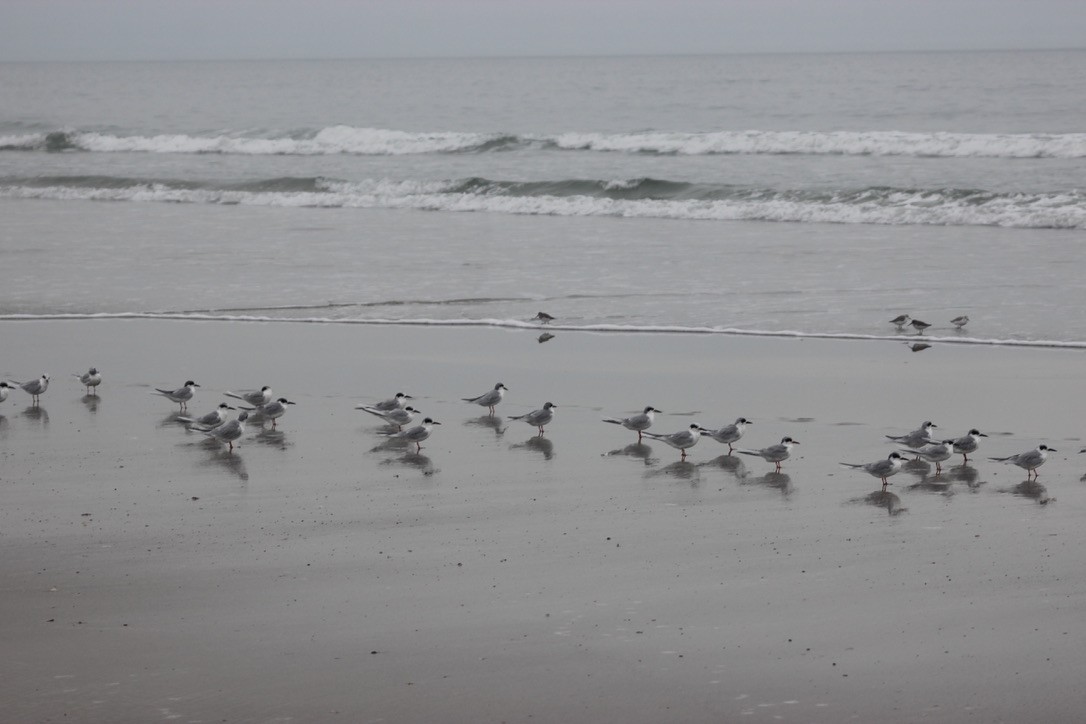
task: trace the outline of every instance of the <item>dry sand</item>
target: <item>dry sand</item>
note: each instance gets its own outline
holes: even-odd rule
[[[54,375],[37,411],[20,390],[0,405],[0,698],[4,722],[325,722],[843,722],[1073,722],[1086,717],[1086,565],[1086,456],[1078,456],[1086,375],[1082,352],[940,345],[915,355],[899,343],[563,332],[541,345],[536,332],[487,329],[103,320],[0,323],[3,378]],[[891,479],[904,513],[864,503],[879,482],[837,463],[875,461],[893,449],[882,436],[910,430],[927,418],[955,437],[974,425],[989,434],[974,464],[934,479],[912,470]],[[189,378],[203,385],[189,411],[208,412],[228,389],[266,385],[297,402],[274,431],[254,429],[231,455],[173,422],[175,405],[148,392]],[[779,477],[757,457],[724,457],[725,448],[705,438],[680,465],[677,452],[656,441],[630,449],[636,435],[599,421],[650,405],[661,408],[654,431],[726,424],[742,414],[754,421],[742,444],[759,448],[790,434],[802,443]],[[415,394],[417,407],[442,422],[419,455],[378,446],[377,421],[352,407],[399,391]],[[1026,450],[1041,441],[1059,449],[1041,470],[1041,497],[1014,494],[1025,473],[985,459]],[[496,429],[459,398],[481,393],[501,380],[510,388]],[[542,443],[527,424],[504,420],[551,400],[560,408]],[[105,376],[97,398],[85,398],[75,374],[95,364]]]

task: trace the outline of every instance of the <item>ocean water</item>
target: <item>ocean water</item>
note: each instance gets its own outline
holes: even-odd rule
[[[942,341],[1086,347],[1086,125],[1086,51],[185,63],[0,64],[0,318],[152,315],[329,322],[524,325],[542,309],[562,328],[894,338],[888,319],[905,312],[934,324],[925,336]],[[948,322],[962,313],[973,320],[960,332]]]

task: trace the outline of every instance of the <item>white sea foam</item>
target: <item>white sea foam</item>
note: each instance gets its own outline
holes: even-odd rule
[[[377,179],[358,182],[318,182],[316,191],[245,191],[225,189],[183,188],[151,182],[119,187],[0,185],[0,197],[70,200],[135,201],[292,207],[398,208],[454,212],[487,212],[529,215],[592,216],[702,220],[750,220],[790,222],[901,225],[993,226],[1016,228],[1086,228],[1086,193],[1076,192],[999,194],[950,190],[873,190],[869,192],[816,196],[787,192],[771,192],[719,199],[620,199],[586,195],[521,195],[483,190],[478,193],[457,191],[464,181],[403,181]]]
[[[128,152],[175,154],[314,155],[400,155],[471,152],[522,147],[550,147],[571,151],[689,155],[739,154],[748,155],[770,154],[876,156],[1027,158],[1086,158],[1086,133],[1047,134],[1043,133],[1003,134],[940,132],[927,133],[898,131],[810,131],[726,130],[707,132],[659,131],[622,133],[570,132],[550,135],[542,134],[507,135],[499,132],[481,133],[450,131],[427,132],[337,125],[304,132],[258,136],[242,131],[227,131],[214,135],[167,134],[151,135],[121,135],[73,130],[0,136],[0,148],[33,150],[47,147],[50,139],[70,148],[99,153]]]
[[[110,312],[98,313],[0,314],[0,321],[21,322],[70,320],[142,319],[200,322],[244,322],[302,324],[335,324],[339,325],[437,327],[495,327],[539,331],[538,323],[512,319],[491,318],[469,319],[435,319],[431,318],[401,319],[376,318],[372,319],[311,317],[278,317],[262,315],[156,312]],[[577,325],[548,324],[546,330],[553,331],[592,333],[714,335],[841,340],[890,341],[915,341],[916,335],[878,335],[851,333],[824,333],[787,330],[772,330],[698,326],[593,324]],[[927,343],[1038,348],[1086,349],[1086,341],[1030,340],[960,337],[942,337],[926,335],[922,338]]]

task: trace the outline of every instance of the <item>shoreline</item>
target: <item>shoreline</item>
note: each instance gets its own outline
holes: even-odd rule
[[[1086,349],[1086,341],[1060,340],[1027,340],[908,334],[867,334],[843,332],[808,332],[789,330],[757,330],[717,327],[653,325],[564,325],[560,323],[541,324],[531,321],[492,318],[472,319],[448,319],[430,318],[408,319],[342,319],[319,317],[294,318],[246,315],[224,316],[207,313],[105,312],[101,313],[11,314],[0,314],[0,322],[23,322],[126,320],[154,320],[186,322],[358,325],[379,327],[390,326],[417,327],[485,328],[578,333],[712,335],[761,338],[912,342],[956,345],[1066,349]],[[348,303],[326,306],[357,306]],[[298,309],[292,305],[281,309]]]
[[[0,405],[0,539],[4,544],[0,688],[15,720],[147,721],[154,718],[439,721],[679,721],[730,720],[871,721],[1076,720],[1077,660],[1086,636],[1076,615],[1085,596],[1078,575],[1086,503],[1077,402],[1086,388],[1081,358],[1035,348],[949,345],[914,355],[897,343],[714,335],[565,334],[539,345],[532,329],[210,322],[179,326],[156,318],[0,323],[5,342],[4,380],[50,371],[54,381],[35,411],[20,389]],[[838,463],[875,461],[895,449],[883,436],[903,433],[927,418],[955,437],[974,425],[989,435],[970,467],[952,459],[943,478],[913,467],[890,480],[904,511],[895,515],[864,501],[879,481]],[[267,385],[297,403],[274,429],[254,426],[232,454],[175,423],[177,406],[149,392],[189,378],[202,384],[188,411],[202,415],[226,390]],[[753,419],[739,447],[762,447],[788,434],[801,442],[778,476],[771,465],[704,439],[680,463],[678,451],[599,420],[658,405],[655,433]],[[381,444],[378,423],[353,407],[398,392],[413,394],[418,408],[442,422],[419,454]],[[1059,450],[1039,472],[1046,499],[1016,492],[1025,472],[986,459],[1028,449],[1043,440]],[[496,421],[459,398],[483,392],[500,380],[510,388]],[[509,419],[551,401],[560,407],[542,439],[531,426]],[[73,376],[93,364],[105,380],[90,400]]]

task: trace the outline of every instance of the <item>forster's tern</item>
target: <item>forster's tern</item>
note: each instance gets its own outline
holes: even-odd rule
[[[642,442],[642,433],[653,425],[655,412],[662,412],[651,406],[647,406],[641,413],[631,416],[619,419],[613,418],[604,418],[603,421],[608,423],[620,425],[627,429],[638,433],[638,442]]]
[[[180,405],[181,410],[187,409],[187,402],[193,398],[195,388],[201,386],[189,379],[182,387],[172,390],[158,388],[154,388],[154,393],[162,395],[174,402]]]
[[[963,328],[969,321],[969,317],[966,315],[962,315],[950,320],[953,325],[959,330]]]
[[[1037,469],[1046,462],[1048,452],[1056,452],[1057,450],[1042,444],[1035,449],[1024,452],[1019,454],[1006,457],[991,457],[990,460],[1016,465],[1028,471],[1027,479],[1031,476],[1038,477]]]
[[[955,440],[946,440],[939,442],[931,441],[925,446],[909,451],[903,450],[899,452],[906,454],[914,454],[928,462],[935,463],[936,467],[936,473],[941,473],[941,462],[948,460],[954,453],[953,445]]]
[[[543,408],[534,410],[524,415],[516,416],[510,416],[509,419],[514,420],[521,420],[538,428],[539,436],[544,435],[544,427],[552,421],[554,416],[554,410],[558,406],[549,401],[544,404]]]
[[[930,421],[925,421],[916,429],[906,434],[897,436],[886,435],[887,439],[910,448],[921,448],[931,442],[930,436],[931,430],[937,428],[936,424]]]
[[[32,404],[37,405],[39,401],[39,396],[45,392],[48,388],[50,378],[48,374],[43,374],[40,378],[23,383],[12,381],[11,382],[32,396]]]
[[[886,459],[870,463],[864,464],[841,463],[842,466],[857,469],[861,469],[873,476],[881,479],[884,491],[888,483],[887,478],[892,476],[899,472],[903,464],[904,460],[903,456],[896,451],[890,453]]]
[[[276,421],[286,413],[288,405],[294,405],[297,404],[285,398],[281,397],[278,399],[259,406],[255,408],[245,408],[256,413],[264,420],[271,420],[274,428],[276,425]]]
[[[241,400],[252,406],[257,407],[270,403],[273,399],[273,392],[271,386],[265,386],[258,390],[247,390],[237,393],[228,391],[223,394],[232,398]]]
[[[226,411],[237,409],[224,402],[219,405],[215,410],[195,419],[182,416],[175,418],[179,422],[184,423],[191,427],[202,428],[206,431],[223,424],[227,419]]]
[[[740,416],[734,423],[714,430],[710,429],[703,430],[702,435],[710,437],[718,442],[729,446],[729,455],[733,450],[733,444],[739,440],[743,435],[747,425],[752,424],[750,420]]]
[[[415,443],[417,448],[416,452],[421,452],[421,442],[425,440],[430,436],[433,425],[440,425],[441,423],[433,420],[428,417],[423,420],[422,424],[402,431],[394,432],[380,433],[385,435],[391,440],[401,440],[411,443]]]
[[[90,395],[92,388],[96,388],[102,381],[102,377],[100,373],[95,367],[91,367],[87,372],[81,375],[79,374],[74,374],[72,375],[78,378],[86,389],[86,393]]]
[[[397,392],[394,397],[372,405],[375,410],[386,411],[401,409],[407,405],[407,401],[413,399],[411,396],[401,392]],[[357,409],[363,409],[360,407]]]
[[[533,319],[545,324],[552,321],[556,318],[546,312],[540,311]]]
[[[661,434],[646,432],[644,434],[664,442],[670,446],[681,451],[681,460],[685,460],[686,456],[686,450],[696,445],[701,436],[703,429],[697,423],[692,423],[688,429],[669,434]]]
[[[473,403],[488,408],[490,416],[495,414],[495,406],[501,402],[505,392],[509,390],[503,383],[498,382],[493,389],[477,397],[471,398],[461,398],[465,401]]]
[[[902,314],[889,321],[889,323],[893,324],[900,329],[904,327],[910,320],[910,316],[907,314]]]
[[[909,324],[916,330],[918,334],[922,334],[925,329],[932,325],[917,319],[913,319]]]
[[[16,389],[10,385],[6,382],[0,382],[0,402],[6,401],[11,390]]]
[[[382,410],[369,406],[361,405],[354,408],[363,410],[370,414],[380,417],[389,424],[397,426],[398,429],[402,429],[402,426],[410,423],[419,411],[410,406],[388,410]]]
[[[790,457],[790,453],[793,446],[800,443],[794,440],[790,437],[784,437],[779,444],[756,450],[739,450],[740,453],[761,457],[767,461],[775,463],[776,467],[776,472],[780,472],[782,462]]]
[[[206,430],[200,430],[205,435],[220,442],[227,442],[231,451],[233,448],[233,442],[241,437],[245,433],[244,423],[248,418],[248,412],[242,410],[236,419],[231,420],[213,428]]]
[[[954,452],[963,455],[963,464],[969,461],[967,455],[977,450],[980,437],[987,437],[987,435],[974,428],[970,430],[967,434],[954,440],[953,445]]]

